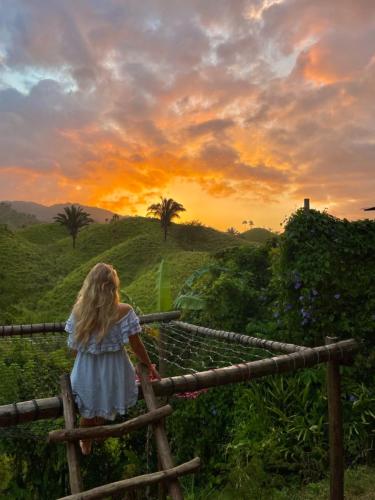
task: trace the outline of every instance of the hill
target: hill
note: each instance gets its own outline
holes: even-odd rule
[[[14,322],[21,313],[19,308],[25,306],[31,306],[35,301],[39,297],[43,294],[48,287],[52,286],[55,277],[53,271],[53,262],[51,257],[48,252],[44,252],[36,245],[25,240],[2,225],[0,228],[0,261],[5,265],[1,265],[0,274],[0,322],[4,324]]]
[[[0,224],[5,224],[11,229],[15,229],[19,228],[40,222],[33,214],[20,212],[14,209],[10,203],[6,202],[0,202]]]
[[[64,207],[72,205],[71,202],[56,204],[49,206],[47,206],[33,202],[25,201],[5,201],[15,210],[27,214],[34,215],[39,221],[46,222],[53,222],[53,217],[58,213],[63,211]],[[114,212],[97,207],[88,206],[76,203],[82,207],[85,211],[89,213],[96,222],[104,223],[110,220],[114,214]]]
[[[277,235],[276,234],[276,233],[271,232],[271,231],[264,228],[253,228],[240,234],[240,237],[246,239],[247,241],[260,243],[264,243],[268,240]]]
[[[172,292],[175,297],[186,278],[196,269],[209,260],[211,254],[223,248],[251,243],[229,234],[210,228],[185,224],[172,224],[165,243],[159,220],[143,217],[128,217],[109,224],[92,224],[82,229],[78,236],[76,248],[72,249],[72,241],[63,228],[56,224],[37,224],[14,232],[3,230],[0,248],[0,259],[6,259],[8,264],[3,276],[3,293],[0,299],[1,316],[0,321],[4,322],[6,317],[8,322],[53,321],[64,320],[72,305],[86,274],[95,263],[104,261],[113,264],[118,270],[123,289],[142,310],[149,311],[155,308],[154,299],[154,286],[157,266],[163,258],[169,260],[171,272]]]

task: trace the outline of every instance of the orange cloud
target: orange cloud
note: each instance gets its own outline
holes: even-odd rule
[[[283,2],[261,2],[258,10],[249,16],[242,2],[198,2],[155,3],[146,8],[141,2],[130,2],[125,9],[122,2],[115,0],[98,9],[83,1],[78,6],[33,3],[4,8],[2,13],[6,34],[0,71],[0,199],[31,199],[45,203],[72,201],[99,205],[121,213],[144,213],[147,206],[163,194],[181,198],[198,219],[208,218],[213,225],[230,225],[229,216],[253,219],[252,214],[273,225],[308,196],[344,214],[346,200],[358,200],[358,206],[369,204],[375,188],[372,172],[375,159],[374,143],[375,123],[370,104],[374,100],[375,78],[375,17],[372,3],[347,0],[303,0]],[[354,214],[353,201],[347,214]],[[41,21],[45,29],[40,33]]]

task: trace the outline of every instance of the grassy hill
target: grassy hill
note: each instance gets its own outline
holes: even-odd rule
[[[24,304],[31,304],[44,293],[47,288],[53,284],[53,259],[45,252],[41,251],[37,245],[27,241],[4,227],[0,227],[0,260],[2,264],[0,270],[0,322],[7,323],[13,321],[16,308],[21,302]]]
[[[85,276],[92,266],[98,262],[107,262],[113,264],[119,272],[122,287],[144,312],[155,310],[155,294],[156,270],[162,258],[170,262],[172,291],[175,298],[186,278],[196,269],[208,261],[211,253],[226,247],[250,243],[235,236],[202,226],[197,226],[186,224],[172,224],[166,243],[158,220],[144,217],[131,217],[107,224],[92,224],[82,229],[78,236],[76,248],[72,249],[72,241],[63,227],[53,224],[36,224],[13,233],[4,229],[1,234],[0,258],[9,263],[3,274],[2,293],[0,299],[0,322],[63,321],[70,310]]]
[[[241,233],[240,237],[246,239],[247,241],[259,243],[264,243],[271,238],[277,235],[276,234],[264,228],[253,228],[249,230],[242,233]]]

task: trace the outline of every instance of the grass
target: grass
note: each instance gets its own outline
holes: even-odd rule
[[[302,487],[287,488],[279,490],[266,488],[249,486],[245,494],[235,490],[226,488],[220,492],[213,489],[210,491],[205,490],[200,493],[191,492],[186,494],[186,500],[327,500],[329,497],[329,480],[328,478],[316,483],[310,483]],[[368,466],[360,466],[353,468],[348,468],[345,472],[344,494],[345,500],[375,500],[375,468]]]
[[[0,228],[0,260],[5,264],[1,266],[0,275],[0,322],[5,323],[12,323],[17,316],[17,307],[20,302],[21,297],[24,304],[31,304],[49,288],[53,285],[53,272],[52,274],[53,262],[51,256],[42,251],[38,246],[25,240],[16,233],[14,233],[4,228]]]
[[[65,228],[60,225],[56,224],[50,224],[38,223],[40,224],[31,225],[17,231],[17,235],[23,238],[29,242],[40,245],[49,245],[62,239],[67,238],[67,232]]]
[[[375,500],[375,468],[366,466],[360,466],[355,468],[350,468],[345,471],[345,490],[344,492],[345,500]],[[327,479],[318,483],[311,483],[309,484],[301,490],[293,492],[285,492],[285,496],[275,497],[275,500],[326,500],[329,496],[329,480]]]

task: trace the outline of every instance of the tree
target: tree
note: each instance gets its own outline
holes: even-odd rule
[[[73,248],[75,248],[75,244],[78,233],[81,228],[88,225],[93,222],[94,222],[89,213],[85,212],[80,206],[73,205],[64,207],[64,213],[59,213],[54,217],[54,221],[66,227],[73,240]]]
[[[238,230],[237,229],[233,227],[229,227],[226,231],[229,235],[230,234],[237,236],[240,234]]]
[[[162,198],[160,203],[150,205],[147,210],[147,214],[153,215],[158,218],[159,218],[164,232],[164,241],[166,241],[168,227],[171,223],[173,218],[180,218],[179,213],[186,210],[181,204],[170,198]]]
[[[113,214],[112,218],[110,220],[111,223],[116,222],[120,220],[120,216],[117,214]]]
[[[253,225],[254,227],[254,222],[251,220],[244,220],[242,223],[242,224],[250,226],[249,227],[249,230]]]

